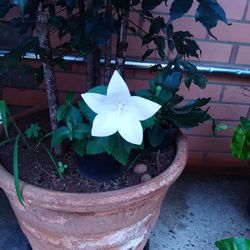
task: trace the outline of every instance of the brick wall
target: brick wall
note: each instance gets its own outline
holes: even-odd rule
[[[232,27],[221,23],[213,31],[219,40],[211,39],[200,24],[195,22],[193,16],[195,11],[194,7],[183,19],[175,21],[176,30],[183,29],[188,29],[194,34],[198,43],[203,50],[202,57],[198,60],[193,60],[196,64],[201,65],[226,66],[247,68],[250,64],[250,9],[249,0],[238,0],[237,3],[233,0],[218,0],[226,10],[229,19],[232,23]],[[232,126],[236,125],[239,117],[245,115],[249,117],[250,91],[250,77],[207,74],[209,82],[206,90],[201,90],[194,86],[189,91],[183,87],[181,90],[182,94],[187,98],[212,96],[212,101],[210,107],[210,112],[215,118]],[[249,165],[244,161],[239,161],[233,158],[230,153],[230,138],[232,133],[232,129],[223,132],[214,139],[211,135],[211,124],[208,122],[190,131],[183,131],[189,136],[189,147],[190,151],[188,165],[194,169],[199,169],[203,171],[214,169],[222,169],[226,171],[245,169]],[[46,93],[43,86],[35,86],[32,76],[17,70],[0,78],[1,93],[2,97],[12,106],[27,107],[36,105],[47,104]],[[58,69],[56,74],[60,100],[62,101],[67,91],[73,89],[79,94],[85,90],[85,68],[80,64],[75,63],[70,65],[67,71],[63,72]],[[147,81],[154,77],[148,71],[140,69],[126,69],[126,79],[131,89],[135,89],[147,86]],[[140,61],[140,57],[146,49],[141,47],[140,40],[131,34],[129,36],[130,41],[127,53],[129,59]],[[139,23],[140,28],[144,29],[148,29],[148,23],[142,21],[138,15],[134,13],[132,15],[135,22]],[[155,10],[158,14],[164,14],[166,8],[163,4]],[[150,61],[159,60],[153,56],[149,59]],[[167,19],[167,13],[165,15]]]

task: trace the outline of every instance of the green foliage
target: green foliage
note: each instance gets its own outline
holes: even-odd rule
[[[23,199],[20,188],[19,176],[18,165],[18,148],[20,135],[17,135],[16,139],[15,140],[13,155],[13,168],[14,180],[16,193],[19,201],[23,206]]]
[[[8,137],[8,127],[7,114],[8,108],[5,101],[4,100],[0,100],[0,120],[2,124],[3,122],[3,125],[6,137]]]
[[[26,136],[31,139],[32,138],[36,139],[40,136],[39,131],[40,133],[41,127],[36,123],[31,123],[30,127],[25,131]]]
[[[66,170],[68,166],[66,165],[68,164],[63,164],[63,162],[59,161],[58,164],[58,171],[61,176],[64,172],[65,170],[65,168]]]
[[[250,120],[244,117],[241,117],[240,119],[240,123],[235,129],[232,137],[232,141],[231,146],[232,154],[236,157],[241,160],[246,160],[250,158]]]
[[[168,21],[172,21],[183,16],[186,12],[187,13],[192,6],[193,2],[193,0],[184,0],[186,1],[180,0],[174,0],[171,6],[170,11],[170,20]]]
[[[250,240],[245,239],[243,238],[237,237],[235,238],[230,238],[218,241],[215,242],[216,247],[220,250],[249,250],[250,248]]]
[[[220,20],[229,25],[231,25],[231,23],[227,21],[226,15],[225,12],[222,7],[218,4],[216,0],[202,0],[204,1],[200,1],[199,5],[196,11],[195,18],[195,20],[201,22],[207,30],[210,36],[211,36],[216,39],[217,39],[211,32],[211,28],[212,28],[216,27],[219,20]]]

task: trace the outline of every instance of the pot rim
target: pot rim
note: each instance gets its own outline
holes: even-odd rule
[[[115,208],[119,203],[128,204],[144,196],[145,198],[158,190],[162,188],[168,188],[180,175],[186,165],[188,149],[187,142],[187,137],[179,130],[176,139],[176,143],[177,149],[175,157],[173,161],[167,169],[159,175],[148,181],[143,183],[117,190],[104,192],[92,193],[78,193],[55,191],[32,185],[20,180],[20,187],[24,202],[24,207],[32,204],[36,206],[54,210],[77,212],[89,211],[93,211],[94,208],[102,207],[112,203]],[[0,164],[0,186],[7,194],[16,195],[13,175],[11,174]],[[45,109],[44,105],[43,107],[36,107],[25,111],[15,116],[14,119],[19,119],[23,117]]]

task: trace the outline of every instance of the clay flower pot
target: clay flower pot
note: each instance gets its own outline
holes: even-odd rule
[[[115,250],[142,250],[147,241],[159,215],[161,204],[168,189],[180,175],[184,168],[187,158],[187,145],[186,138],[183,134],[179,133],[176,139],[177,153],[174,160],[167,170],[151,180],[141,184],[115,191],[96,193],[70,193],[53,191],[37,187],[21,181],[21,188],[24,200],[24,206],[21,205],[17,198],[14,185],[13,176],[0,165],[0,186],[5,192],[9,200],[16,215],[22,230],[27,237],[33,249],[34,250],[63,250],[61,249],[70,250]]]

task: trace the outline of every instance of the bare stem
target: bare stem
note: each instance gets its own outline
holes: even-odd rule
[[[50,117],[51,128],[53,132],[55,130],[58,128],[58,122],[56,117],[58,105],[58,102],[56,92],[56,82],[54,70],[52,60],[53,58],[49,35],[48,18],[46,14],[43,9],[43,5],[42,2],[38,5],[37,16],[36,28],[38,33],[38,37],[40,48],[42,49],[44,56],[43,66],[44,72],[44,77],[47,94]],[[55,154],[59,154],[63,151],[62,150],[61,146],[55,149]]]
[[[105,55],[104,72],[104,84],[107,85],[110,79],[111,71],[111,54],[112,38],[110,38],[105,45]],[[106,0],[106,14],[112,14],[112,1],[110,0]]]
[[[116,64],[116,68],[119,72],[122,76],[123,74],[123,70],[125,62],[126,57],[127,41],[127,32],[129,16],[129,12],[122,9],[121,12],[121,14],[119,16],[119,32],[117,42]]]

